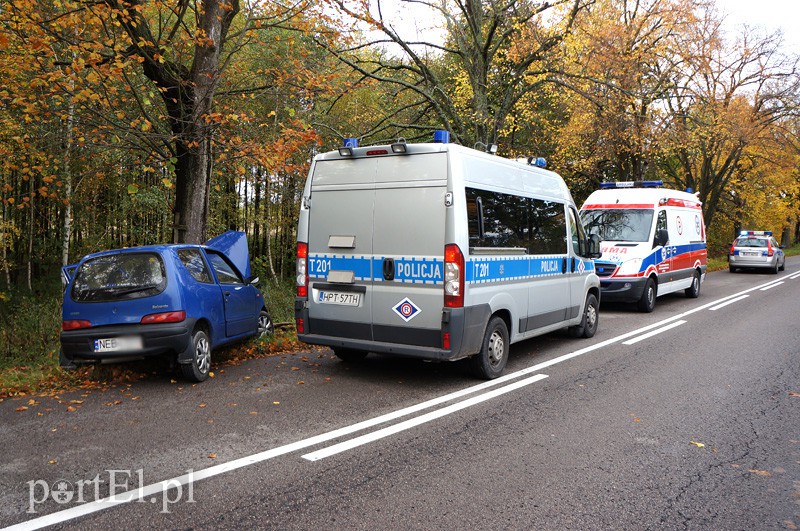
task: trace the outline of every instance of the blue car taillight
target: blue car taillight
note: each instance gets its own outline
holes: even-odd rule
[[[62,323],[62,330],[67,331],[86,328],[90,328],[92,326],[90,321],[86,320],[63,320]]]
[[[169,312],[163,312],[146,315],[141,319],[140,323],[143,324],[172,323],[181,322],[185,320],[186,316],[186,311],[171,311]]]

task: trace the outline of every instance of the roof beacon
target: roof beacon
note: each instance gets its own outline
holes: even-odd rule
[[[743,230],[741,231],[740,232],[740,236],[773,236],[773,232],[771,231],[749,231]]]
[[[434,143],[438,143],[447,144],[450,140],[450,136],[448,131],[444,130],[438,130],[434,132]]]
[[[340,156],[346,157],[352,156],[354,148],[358,147],[358,138],[345,138],[344,141],[343,146],[338,149]]]

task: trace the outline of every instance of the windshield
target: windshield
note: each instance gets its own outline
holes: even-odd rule
[[[580,213],[587,234],[597,234],[602,241],[629,242],[644,242],[649,241],[650,232],[653,216],[653,209],[599,209],[597,210],[585,210]]]
[[[83,263],[77,271],[71,292],[72,299],[79,302],[93,302],[127,300],[151,296],[163,291],[166,285],[166,278],[164,265],[159,255],[154,253],[117,253],[96,258]]]

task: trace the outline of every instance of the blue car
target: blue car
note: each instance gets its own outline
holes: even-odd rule
[[[191,381],[199,382],[209,378],[212,349],[231,342],[272,333],[273,325],[261,293],[255,286],[259,279],[251,276],[247,242],[244,232],[229,231],[201,245],[182,244],[156,245],[105,251],[84,256],[78,264],[64,267],[62,271],[66,284],[63,301],[60,364],[67,369],[73,369],[82,364],[125,361],[152,356],[167,356],[179,365],[184,376]]]

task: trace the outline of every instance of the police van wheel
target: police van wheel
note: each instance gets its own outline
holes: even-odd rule
[[[352,363],[362,361],[369,353],[365,351],[356,350],[347,348],[337,347],[338,348],[333,348],[334,354],[341,360],[348,363]]]
[[[594,336],[598,327],[599,315],[599,305],[594,294],[589,293],[587,296],[584,312],[580,325],[573,326],[569,328],[569,332],[572,337],[581,338],[579,337],[590,338]]]
[[[508,361],[509,347],[509,335],[507,327],[504,321],[499,317],[494,317],[489,322],[484,336],[480,353],[471,358],[472,366],[474,372],[478,377],[486,379],[493,379],[499,377],[502,373]]]
[[[693,277],[691,286],[685,290],[686,297],[691,298],[698,298],[700,291],[700,283],[701,275],[699,271],[695,270]]]
[[[655,283],[652,278],[648,278],[646,282],[644,290],[640,299],[638,302],[638,307],[641,312],[649,313],[653,311],[655,307],[657,293]]]

